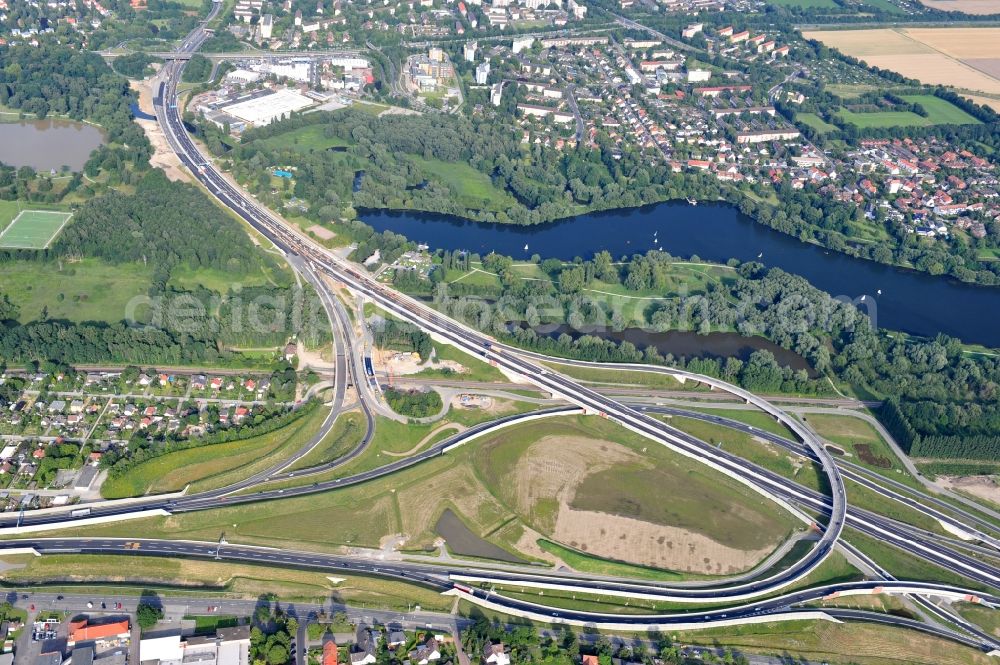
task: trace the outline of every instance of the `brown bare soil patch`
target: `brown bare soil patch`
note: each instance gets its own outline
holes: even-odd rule
[[[146,120],[137,118],[133,120],[142,128],[153,148],[153,153],[150,159],[151,166],[162,169],[171,181],[191,182],[191,176],[182,166],[176,155],[171,149],[161,128],[155,120]],[[139,92],[139,109],[148,114],[153,115],[151,83],[149,80],[141,81],[132,80],[130,86]]]
[[[964,492],[969,494],[995,503],[1000,504],[1000,486],[994,476],[936,476],[935,480],[940,485],[948,489]]]
[[[771,552],[772,548],[745,550],[728,547],[703,535],[683,529],[658,525],[636,519],[603,513],[576,510],[561,502],[554,538],[560,542],[594,555],[640,565],[690,572],[713,574],[732,574],[750,569]]]
[[[337,236],[334,232],[320,225],[314,224],[306,230],[310,232],[322,240],[329,240]]]
[[[855,451],[860,459],[866,463],[875,467],[888,469],[892,467],[892,461],[888,458],[875,454],[872,450],[869,444],[858,443],[854,445]]]
[[[727,546],[705,535],[687,529],[659,524],[618,514],[578,509],[572,506],[576,492],[588,476],[625,464],[650,464],[641,455],[619,444],[606,441],[566,436],[547,436],[532,444],[521,458],[514,484],[515,501],[522,514],[529,515],[536,528],[559,542],[596,556],[647,566],[681,571],[714,574],[728,574],[750,569],[769,553],[777,543],[758,549],[741,549]]]

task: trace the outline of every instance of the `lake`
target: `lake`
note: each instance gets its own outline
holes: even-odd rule
[[[38,171],[60,170],[64,164],[74,171],[81,171],[92,151],[104,143],[104,133],[98,128],[89,124],[57,119],[27,120],[0,124],[0,162],[14,167],[29,166]]]
[[[722,263],[733,257],[742,261],[756,260],[801,276],[829,294],[858,300],[863,296],[877,326],[931,337],[941,332],[968,342],[1000,348],[1000,288],[977,286],[860,259],[824,249],[758,224],[731,206],[723,204],[690,205],[685,202],[668,202],[640,208],[595,213],[535,226],[478,223],[449,216],[410,212],[364,211],[360,219],[379,231],[390,230],[434,248],[488,253],[493,251],[526,261],[532,254],[569,260],[577,256],[588,258],[599,250],[607,250],[616,258],[659,248],[681,258],[693,256]]]

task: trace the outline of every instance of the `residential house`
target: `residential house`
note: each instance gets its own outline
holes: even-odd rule
[[[409,660],[415,665],[427,665],[431,662],[439,660],[441,656],[437,639],[432,636],[425,642],[409,653]]]
[[[487,642],[484,647],[482,659],[485,665],[510,665],[511,661],[510,657],[503,643],[495,643]]]

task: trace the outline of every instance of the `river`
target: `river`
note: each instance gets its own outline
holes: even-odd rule
[[[1000,348],[1000,288],[977,286],[860,259],[824,249],[763,226],[727,204],[690,205],[684,202],[667,202],[646,207],[589,214],[541,225],[523,226],[478,223],[452,217],[422,213],[365,211],[360,219],[379,231],[390,230],[435,248],[486,253],[493,251],[526,260],[533,254],[570,260],[577,256],[587,258],[605,248],[616,258],[659,248],[681,258],[694,256],[721,263],[733,257],[742,261],[756,260],[801,276],[829,294],[864,301],[877,326],[930,337],[942,332],[969,342]]]
[[[29,166],[38,171],[60,170],[64,165],[75,171],[81,171],[92,151],[104,143],[104,134],[98,127],[84,123],[55,119],[27,120],[0,124],[0,162],[14,167]]]

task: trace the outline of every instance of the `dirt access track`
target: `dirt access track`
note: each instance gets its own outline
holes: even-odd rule
[[[134,121],[142,128],[153,148],[153,152],[150,162],[151,166],[162,169],[170,180],[192,183],[191,176],[183,167],[178,157],[170,148],[166,138],[158,122],[154,120],[135,118]],[[144,80],[130,80],[130,87],[139,93],[139,108],[144,114],[155,115],[152,100],[152,77]]]

